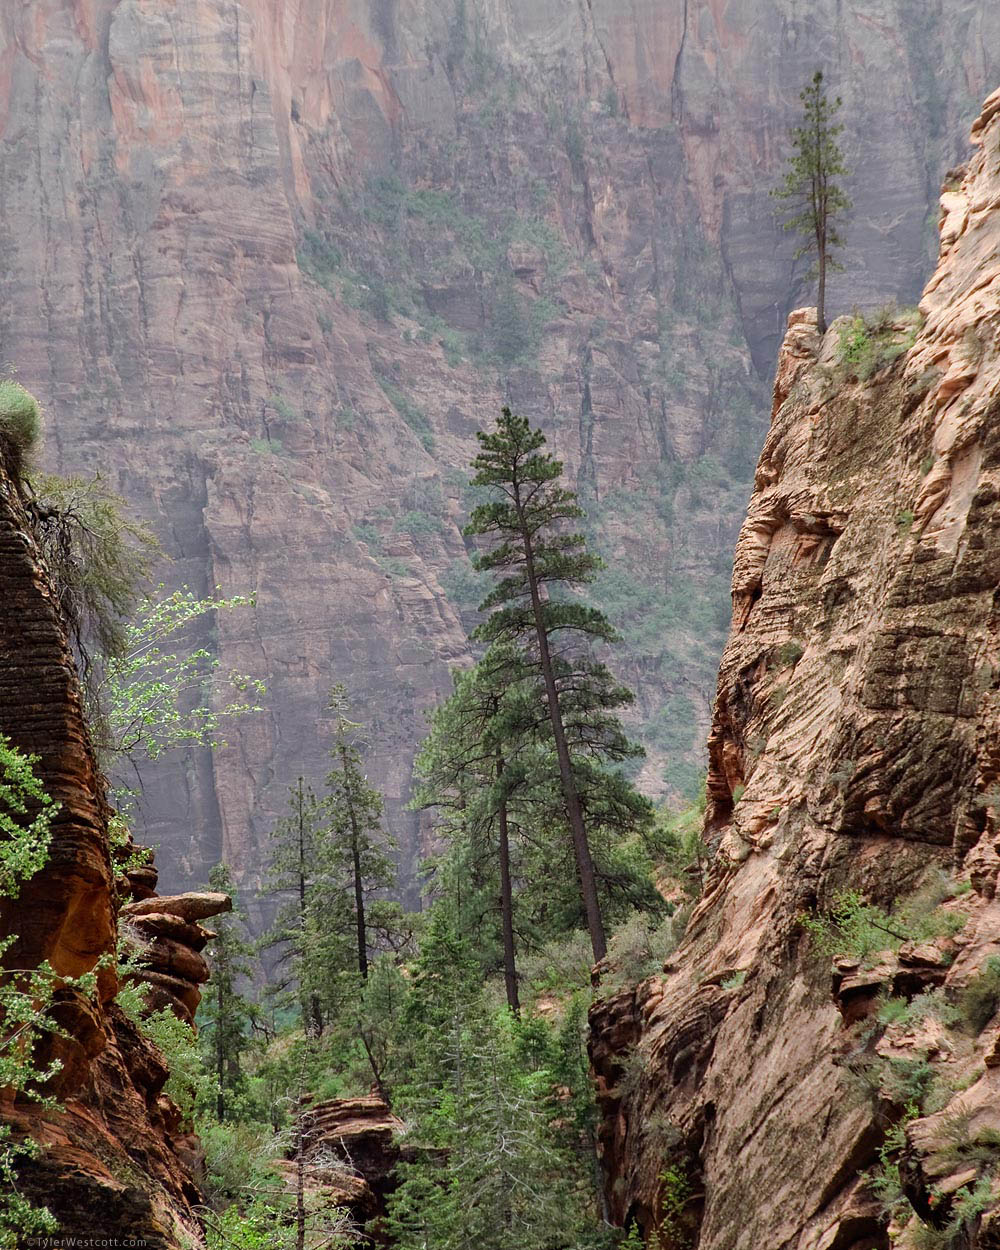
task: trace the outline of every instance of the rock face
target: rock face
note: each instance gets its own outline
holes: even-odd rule
[[[948,1010],[1000,949],[997,734],[1000,714],[996,589],[1000,581],[1000,349],[1000,166],[1000,91],[973,127],[974,158],[947,183],[942,199],[940,262],[921,302],[922,326],[888,322],[871,334],[864,381],[836,360],[838,339],[857,327],[840,321],[819,341],[812,309],[792,314],[777,371],[773,413],[734,563],[732,632],[723,657],[711,733],[707,837],[715,852],[711,874],[680,948],[659,976],[594,1008],[593,1060],[601,1081],[609,1199],[619,1219],[637,1218],[647,1232],[670,1208],[665,1168],[674,1166],[689,1183],[665,1244],[715,1250],[869,1250],[891,1244],[874,1195],[860,1174],[879,1167],[878,1150],[905,1109],[872,1092],[873,1071],[925,1072],[923,1113],[908,1124],[900,1170],[904,1189],[918,1214],[940,1229],[956,1214],[955,1195],[993,1166],[987,1142],[999,1140],[995,999],[973,1027],[948,1024]],[[832,970],[801,919],[825,911],[847,887],[884,907],[910,895],[935,867],[969,891],[941,904],[957,933],[864,960],[840,959]],[[989,1202],[948,1245],[996,1246],[999,1231]],[[887,995],[910,1001],[937,988],[942,994],[892,1021],[875,1017]],[[897,1227],[893,1246],[918,1244]]]
[[[61,1234],[96,1238],[130,1234],[161,1250],[202,1243],[191,1207],[202,1198],[187,1165],[197,1159],[197,1143],[186,1134],[176,1107],[161,1092],[168,1073],[160,1054],[113,1001],[118,988],[113,959],[99,973],[97,1002],[61,989],[55,1014],[66,1036],[52,1038],[49,1056],[63,1064],[52,1088],[65,1105],[65,1112],[45,1111],[33,1103],[0,1101],[0,1121],[43,1144],[43,1155],[18,1167],[22,1190],[58,1217]],[[89,971],[116,950],[118,888],[108,855],[107,808],[84,721],[74,662],[15,478],[9,473],[4,440],[0,439],[0,731],[22,750],[39,756],[36,770],[51,797],[59,803],[48,863],[0,914],[0,933],[18,935],[5,961],[11,967],[30,968],[47,959],[57,973],[73,977]],[[136,929],[169,919],[186,931],[170,933],[169,979],[162,976],[163,956],[150,958],[149,984],[165,980],[180,999],[179,1014],[198,1005],[198,983],[208,978],[195,948],[207,932],[190,922],[228,906],[226,897],[199,895],[184,899],[153,900],[167,915],[150,914],[151,903],[134,903]],[[150,895],[156,873],[147,867],[138,873]],[[162,933],[155,933],[153,945],[162,950]]]
[[[372,734],[372,778],[386,790],[410,868],[420,849],[415,817],[400,812],[425,709],[449,686],[447,667],[465,656],[464,628],[475,600],[459,526],[468,505],[461,486],[475,431],[507,400],[544,426],[584,497],[611,568],[596,592],[630,640],[626,677],[644,689],[637,715],[651,756],[641,780],[653,794],[690,785],[698,768],[717,656],[725,639],[728,563],[765,422],[759,370],[769,373],[794,282],[793,245],[776,227],[768,200],[802,83],[820,62],[844,97],[855,206],[847,271],[834,302],[914,298],[928,269],[924,224],[941,171],[957,158],[974,107],[999,69],[1000,15],[991,0],[900,6],[893,0],[636,1],[336,0],[39,0],[0,11],[0,348],[51,411],[48,459],[62,470],[100,471],[151,519],[174,558],[171,582],[257,593],[257,609],[221,618],[215,640],[223,666],[263,674],[270,688],[267,714],[238,726],[214,761],[197,755],[147,776],[145,841],[161,845],[171,889],[199,882],[222,854],[245,883],[259,874],[265,836],[299,771],[318,780],[326,770],[322,710],[330,683],[345,679]]]
[[[403,1153],[396,1139],[405,1127],[380,1096],[330,1100],[310,1106],[303,1114],[303,1135],[308,1186],[321,1193],[328,1205],[348,1211],[358,1227],[363,1227],[376,1244],[386,1244],[376,1222],[385,1216],[387,1199],[397,1186],[395,1169]],[[283,1169],[293,1183],[294,1164],[284,1164]]]

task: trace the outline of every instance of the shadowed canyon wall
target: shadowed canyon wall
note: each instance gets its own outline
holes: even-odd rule
[[[1000,706],[997,593],[1000,582],[1000,426],[998,420],[1000,297],[1000,96],[996,92],[975,124],[969,173],[951,178],[941,199],[941,259],[920,303],[922,326],[899,320],[875,337],[877,370],[863,382],[837,361],[837,325],[821,341],[811,308],[793,313],[778,364],[772,418],[734,560],[732,630],[721,664],[711,735],[706,836],[714,855],[703,895],[665,972],[593,1009],[593,1057],[602,1085],[604,1155],[615,1216],[651,1227],[663,1212],[666,1163],[689,1181],[682,1243],[709,1250],[875,1250],[889,1247],[888,1215],[863,1173],[880,1171],[879,1150],[895,1124],[909,1116],[899,1170],[905,1194],[926,1223],[943,1230],[994,1159],[971,1143],[1000,1140],[998,1024],[993,1002],[974,1030],[947,1010],[1000,948],[997,731]],[[864,960],[822,955],[801,917],[831,908],[847,887],[885,907],[909,896],[935,867],[954,881],[936,897],[955,932]],[[994,1197],[946,1241],[897,1220],[890,1243],[899,1250],[932,1244],[985,1249],[1000,1244]],[[919,1071],[923,1090],[886,1097],[886,1078]],[[941,1012],[907,1005],[938,989]],[[879,1014],[890,994],[900,1011]]]
[[[642,689],[636,721],[650,752],[641,780],[653,795],[690,788],[697,773],[716,661],[725,637],[730,554],[764,430],[765,388],[787,312],[803,290],[766,193],[779,172],[800,86],[819,63],[843,98],[854,207],[846,272],[834,287],[833,305],[915,299],[929,267],[927,218],[943,170],[961,154],[969,121],[999,69],[1000,14],[990,0],[845,0],[632,0],[39,0],[0,11],[0,357],[49,409],[47,462],[63,471],[100,472],[153,522],[171,556],[170,583],[257,594],[257,608],[221,618],[210,640],[224,664],[267,677],[268,712],[239,726],[214,761],[196,753],[147,774],[144,840],[160,844],[169,882],[198,881],[221,854],[251,883],[289,781],[325,772],[324,692],[340,678],[356,693],[355,715],[371,724],[373,779],[386,790],[409,872],[419,854],[418,818],[401,812],[424,712],[449,685],[448,666],[462,661],[476,593],[459,527],[470,503],[462,486],[475,432],[507,400],[544,427],[583,497],[609,568],[594,592],[627,634],[626,678]]]

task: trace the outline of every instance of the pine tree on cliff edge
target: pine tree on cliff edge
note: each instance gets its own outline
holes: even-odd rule
[[[788,201],[795,215],[783,223],[785,230],[794,231],[804,238],[795,258],[815,254],[815,266],[810,275],[817,277],[817,322],[820,335],[826,332],[826,286],[828,270],[840,270],[844,267],[832,257],[832,249],[844,247],[844,241],[837,228],[836,221],[850,211],[851,203],[838,180],[848,175],[837,140],[844,127],[834,120],[842,104],[840,97],[830,100],[825,92],[823,73],[818,69],[800,95],[803,106],[802,124],[792,130],[793,153],[789,158],[784,180],[772,193],[777,199]]]

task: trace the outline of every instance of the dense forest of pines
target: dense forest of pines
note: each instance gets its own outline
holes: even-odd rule
[[[193,1031],[167,1009],[150,1012],[140,980],[143,940],[126,933],[119,955],[120,1006],[163,1050],[172,1074],[165,1089],[201,1136],[207,1154],[205,1225],[212,1250],[361,1245],[372,1239],[408,1250],[571,1250],[631,1244],[639,1233],[613,1229],[606,1218],[585,1034],[592,998],[656,970],[683,929],[697,858],[697,813],[666,818],[634,789],[623,766],[639,754],[618,717],[633,699],[608,667],[618,635],[584,595],[600,564],[575,526],[584,516],[541,432],[505,408],[474,459],[470,486],[476,501],[467,526],[477,570],[492,582],[469,645],[476,663],[454,674],[453,693],[433,712],[414,778],[412,805],[425,813],[433,855],[426,861],[422,909],[410,915],[395,900],[395,845],[380,795],[366,779],[366,731],[342,685],[330,691],[329,770],[324,778],[297,777],[288,788],[287,814],[272,829],[262,888],[271,927],[252,938],[240,908],[215,922],[210,981]],[[227,721],[258,712],[267,691],[249,675],[220,672],[211,651],[187,644],[192,621],[250,605],[249,597],[199,599],[188,591],[141,593],[156,544],[100,484],[41,478],[24,477],[78,649],[97,751],[111,781],[113,856],[121,871],[143,862],[132,838],[142,760],[195,745],[219,748]],[[367,1230],[332,1200],[326,1179],[343,1164],[312,1147],[309,1109],[327,1100],[374,1094],[402,1125],[402,1157],[386,1209]],[[52,812],[28,758],[0,737],[0,885],[7,899],[46,861]],[[19,1027],[0,1048],[0,1078],[22,1096],[44,1100],[47,1071],[35,1065],[30,1041],[48,1030],[61,981],[46,965],[2,986],[0,1012]],[[53,1231],[52,1217],[17,1193],[17,1163],[32,1148],[0,1136],[0,1169],[10,1194],[0,1201],[0,1232]],[[220,862],[207,884],[235,897],[231,870]]]
[[[425,909],[413,916],[393,902],[394,846],[380,796],[365,779],[365,727],[351,719],[349,692],[334,688],[330,772],[318,787],[301,777],[289,788],[288,815],[274,828],[267,892],[279,904],[274,925],[253,950],[238,913],[217,926],[211,986],[198,1017],[201,1070],[193,1073],[188,1098],[209,1148],[215,1209],[207,1221],[217,1246],[352,1244],[359,1234],[314,1196],[298,1109],[327,1098],[376,1092],[405,1124],[405,1159],[378,1234],[404,1250],[478,1248],[573,1250],[621,1244],[622,1233],[605,1223],[585,1033],[593,964],[611,953],[604,985],[654,969],[684,921],[653,883],[658,870],[681,867],[692,847],[681,817],[666,822],[630,784],[620,766],[638,753],[616,714],[632,700],[605,664],[617,638],[611,623],[578,595],[600,566],[572,525],[583,515],[541,433],[505,409],[492,432],[481,435],[471,483],[478,500],[466,532],[477,540],[476,567],[494,578],[471,642],[479,660],[455,675],[453,694],[435,710],[416,770],[413,805],[432,814],[434,855],[426,864]],[[279,1155],[302,1164],[295,1185],[277,1189],[268,1162]],[[231,890],[227,869],[220,864],[211,885]]]

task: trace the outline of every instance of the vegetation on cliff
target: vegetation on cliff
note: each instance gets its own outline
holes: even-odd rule
[[[823,71],[817,70],[801,94],[803,109],[802,123],[792,131],[794,154],[790,157],[784,181],[773,193],[778,199],[789,203],[794,215],[784,222],[785,229],[799,234],[804,240],[795,257],[815,256],[814,273],[817,279],[817,327],[820,334],[826,334],[826,296],[828,271],[843,268],[833,252],[845,245],[837,222],[850,210],[851,204],[842,184],[848,173],[838,140],[845,127],[834,120],[842,104],[840,97],[831,100],[825,91]]]
[[[995,310],[982,316],[981,284],[961,335],[912,317],[841,318],[825,337],[824,285],[843,170],[820,74],[804,94],[807,117],[784,193],[803,196],[820,266],[820,308],[793,317],[775,392],[774,415],[733,577],[736,618],[720,679],[705,802],[664,820],[633,787],[629,768],[639,756],[618,718],[633,696],[611,673],[619,632],[583,595],[603,574],[582,505],[539,431],[507,408],[480,443],[467,493],[473,570],[488,587],[470,638],[474,660],[431,716],[413,800],[426,836],[424,908],[410,916],[394,901],[396,848],[381,792],[369,782],[370,747],[341,686],[315,730],[330,737],[330,770],[290,786],[288,815],[272,828],[268,886],[253,908],[271,923],[262,943],[250,943],[239,911],[212,934],[196,924],[228,903],[219,893],[157,899],[126,833],[109,849],[106,786],[95,776],[68,787],[95,798],[87,889],[123,918],[119,992],[96,984],[109,967],[109,924],[92,974],[57,977],[49,964],[7,969],[0,983],[0,1087],[61,1123],[48,1042],[59,1037],[100,1052],[116,1029],[131,1029],[151,1079],[129,1088],[161,1122],[165,1154],[186,1152],[192,1169],[174,1193],[194,1201],[198,1129],[208,1150],[202,1223],[210,1250],[308,1250],[376,1242],[410,1250],[710,1250],[781,1242],[856,1250],[985,1250],[997,1236],[1000,1134],[993,1077],[1000,1063],[1000,972],[994,911],[998,887],[995,622]],[[58,506],[52,576],[67,540],[69,580],[95,589],[107,736],[118,757],[195,746],[218,750],[220,721],[259,710],[260,684],[231,673],[226,697],[213,650],[184,642],[189,622],[246,599],[151,598],[133,622],[143,540],[99,494],[95,512]],[[56,809],[26,756],[0,735],[0,902],[6,911],[45,866]],[[0,1232],[55,1229],[56,1219],[19,1192],[17,1169],[40,1156],[0,1128]],[[513,288],[498,292],[494,363],[523,362],[533,343]],[[426,452],[437,449],[431,426],[388,374],[381,389]],[[190,1027],[211,938],[217,981],[202,1007],[200,1039]],[[456,218],[455,206],[405,194],[395,209]],[[435,525],[416,508],[393,522],[393,531],[425,538]],[[354,533],[399,578],[399,558],[367,527]],[[16,543],[45,542],[47,516],[37,503]],[[82,718],[57,749],[92,760]],[[79,1039],[61,1025],[66,992],[77,994]],[[80,607],[57,592],[63,625],[79,627]],[[387,321],[393,303],[374,289],[366,311]],[[983,226],[966,203],[952,239]],[[295,409],[277,392],[267,405],[290,425]],[[73,1053],[81,1086],[91,1078],[90,1053]],[[217,864],[210,884],[231,891],[228,867]],[[73,676],[62,637],[53,666]],[[579,136],[567,125],[569,157],[579,165]],[[873,491],[871,463],[891,466]]]
[[[671,857],[682,866],[689,844],[661,824],[620,770],[635,752],[614,713],[630,698],[600,658],[617,637],[605,616],[575,598],[600,565],[571,527],[583,514],[539,432],[505,409],[473,465],[479,500],[469,535],[485,539],[475,563],[498,578],[475,638],[484,650],[474,669],[456,674],[454,695],[435,711],[420,760],[414,806],[432,813],[434,855],[427,863],[425,911],[406,917],[388,898],[394,881],[380,797],[365,780],[364,729],[350,719],[346,691],[333,692],[332,769],[318,794],[301,778],[289,790],[289,815],[274,828],[269,892],[279,910],[262,946],[269,985],[255,1003],[249,978],[234,976],[247,947],[230,921],[217,938],[220,981],[202,1006],[204,1079],[197,1114],[217,1121],[205,1132],[217,1211],[207,1219],[213,1246],[238,1235],[320,1235],[322,1213],[298,1205],[322,1190],[307,1108],[331,1097],[360,1097],[370,1086],[403,1122],[403,1158],[370,1231],[404,1249],[460,1250],[473,1240],[486,1250],[611,1247],[621,1234],[607,1223],[596,1143],[596,1111],[584,1042],[592,958],[611,932],[611,964],[630,976],[656,970],[679,931],[653,877]],[[230,1153],[243,1151],[246,1171],[263,1143],[288,1161],[285,1197],[234,1185]],[[338,1216],[324,1236],[343,1236]]]
[[[45,1058],[46,1042],[54,1034],[66,1033],[60,1023],[60,998],[73,989],[91,997],[97,985],[94,973],[75,978],[59,977],[47,961],[36,967],[11,966],[10,955],[17,945],[17,934],[7,931],[0,938],[0,958],[5,959],[0,980],[0,1087],[5,1097],[27,1100],[47,1109],[57,1110],[60,1105],[50,1086],[63,1067],[60,1058]],[[35,772],[37,757],[24,755],[0,733],[0,907],[6,917],[11,917],[22,886],[42,871],[50,855],[51,825],[58,809]],[[24,1235],[58,1232],[58,1223],[50,1211],[22,1192],[17,1171],[23,1160],[37,1158],[42,1151],[38,1142],[22,1134],[15,1135],[9,1125],[0,1123],[0,1246],[15,1250]]]

